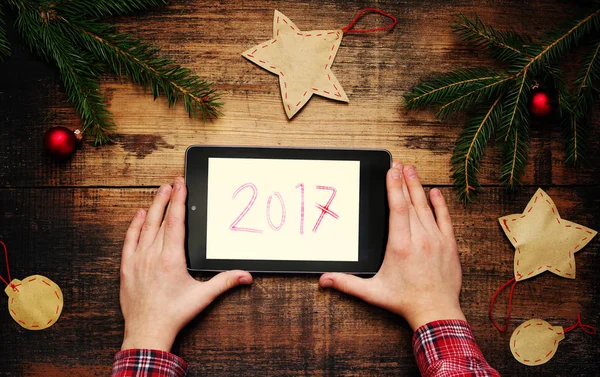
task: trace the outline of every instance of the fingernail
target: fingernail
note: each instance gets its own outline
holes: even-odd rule
[[[136,217],[142,217],[143,213],[143,211],[141,210],[137,210],[135,216]]]
[[[399,169],[393,168],[391,171],[391,177],[394,179],[400,179],[401,175],[401,171]]]
[[[412,178],[416,176],[416,170],[414,166],[410,165],[405,168],[405,172],[408,177]]]
[[[158,194],[164,194],[167,190],[167,185],[161,185],[158,190]]]
[[[322,282],[321,286],[325,288],[328,288],[332,286],[333,282],[331,279],[326,279]]]
[[[249,284],[249,279],[246,277],[240,277],[239,279],[239,283],[242,284]]]
[[[176,179],[174,183],[174,191],[180,191],[182,186],[181,182],[179,181],[181,180]]]
[[[392,167],[402,169],[402,163],[399,162],[397,163]]]
[[[433,195],[437,197],[441,196],[441,191],[437,188],[433,188],[431,191]]]

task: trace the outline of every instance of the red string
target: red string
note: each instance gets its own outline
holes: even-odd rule
[[[581,313],[579,313],[578,316],[577,323],[564,329],[564,333],[567,333],[573,330],[578,327],[581,327],[584,332],[591,335],[595,335],[596,333],[596,329],[592,326],[585,324],[584,325],[581,321]]]
[[[341,30],[345,33],[366,33],[380,31],[388,30],[392,28],[397,24],[397,20],[394,16],[375,8],[365,8],[359,12],[356,16],[353,21]],[[393,23],[384,27],[377,28],[371,29],[364,29],[350,30],[357,22],[362,15],[367,12],[374,12],[382,15],[392,19]]]
[[[497,330],[501,332],[506,332],[508,328],[511,316],[512,306],[513,293],[517,282],[514,277],[505,283],[499,288],[497,290],[493,296],[490,304],[489,311],[489,317],[492,323]],[[510,290],[508,302],[507,318],[505,327],[503,328],[494,320],[493,315],[493,308],[497,297],[502,290],[511,284],[512,282],[512,286]]]
[[[8,260],[8,253],[7,248],[4,242],[0,240],[0,245],[1,243],[4,249],[5,258],[6,266],[8,277],[8,283],[0,274],[0,279],[8,286],[10,281],[12,281],[10,273],[10,270]]]

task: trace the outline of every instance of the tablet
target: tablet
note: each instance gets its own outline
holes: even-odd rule
[[[192,146],[186,150],[185,178],[188,191],[186,218],[186,255],[189,270],[220,271],[234,269],[263,272],[320,272],[333,271],[370,274],[378,271],[383,259],[387,238],[388,211],[386,188],[386,175],[392,163],[390,153],[385,150],[363,150]]]

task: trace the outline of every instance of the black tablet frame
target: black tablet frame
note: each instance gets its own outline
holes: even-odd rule
[[[194,145],[187,148],[185,160],[185,178],[188,191],[186,218],[186,256],[188,269],[194,271],[221,271],[233,269],[240,269],[256,272],[320,273],[328,271],[347,272],[358,274],[373,274],[377,272],[383,260],[387,239],[389,210],[387,200],[385,177],[392,164],[391,154],[386,150],[350,149],[329,149],[209,146]],[[359,258],[358,262],[336,261],[257,260],[206,259],[208,164],[209,158],[239,158],[309,160],[343,160],[360,161],[359,220]],[[195,205],[195,210],[190,209]]]

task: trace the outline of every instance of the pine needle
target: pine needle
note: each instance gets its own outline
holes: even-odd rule
[[[473,195],[480,190],[480,185],[477,178],[478,168],[486,146],[495,129],[500,122],[503,110],[501,100],[503,96],[499,96],[487,109],[487,111],[481,111],[469,120],[459,135],[451,162],[455,188],[461,201],[468,202],[472,199]]]
[[[3,58],[6,57],[10,56],[10,49],[8,40],[5,28],[4,27],[5,25],[3,20],[3,16],[4,16],[2,7],[0,4],[0,62],[2,62]]]
[[[455,21],[451,25],[453,29],[459,36],[463,40],[474,46],[488,50],[497,59],[504,61],[511,61],[518,58],[524,57],[523,46],[531,42],[530,39],[513,31],[497,31],[490,25],[483,23],[476,15],[474,20],[471,20],[462,14],[458,14]]]

